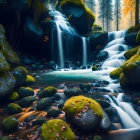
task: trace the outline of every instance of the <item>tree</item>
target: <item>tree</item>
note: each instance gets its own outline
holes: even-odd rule
[[[102,22],[103,26],[104,30],[105,28],[105,24],[106,26],[106,30],[109,31],[109,26],[111,22],[113,19],[113,4],[112,0],[99,0],[99,6],[100,12],[99,13],[99,17],[98,17],[101,22]]]
[[[140,12],[140,1],[139,3],[140,0],[123,0],[123,10],[122,11],[125,16],[129,14],[131,11],[134,16],[135,14],[135,26],[138,22],[139,24],[139,18],[140,14],[139,16]]]
[[[114,7],[115,5],[114,12],[114,16],[116,24],[116,28],[118,32],[119,28],[119,23],[121,19],[121,0],[115,0],[115,4]]]
[[[86,0],[86,4],[89,9],[94,13],[96,12],[95,7],[96,9],[96,1],[94,0]]]

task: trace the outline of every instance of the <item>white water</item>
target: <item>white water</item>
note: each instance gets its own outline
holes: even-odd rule
[[[82,37],[83,47],[83,66],[86,66],[87,64],[87,41],[86,37]]]
[[[109,33],[109,41],[110,41],[103,51],[107,51],[108,53],[108,59],[104,62],[102,66],[102,70],[97,72],[98,75],[102,75],[104,78],[110,82],[109,86],[106,88],[114,92],[114,89],[116,89],[120,87],[120,85],[116,80],[112,80],[109,75],[110,73],[111,72],[117,68],[118,68],[126,61],[124,57],[124,53],[128,50],[129,50],[130,46],[127,46],[123,37],[125,36],[125,31],[118,31],[120,32]],[[110,95],[106,95],[106,97],[110,100],[111,106],[115,108],[117,111],[121,121],[123,128],[127,129],[134,128],[140,128],[140,117],[134,109],[131,103],[124,102],[123,99],[123,93],[119,93],[118,97],[116,99],[114,96]]]

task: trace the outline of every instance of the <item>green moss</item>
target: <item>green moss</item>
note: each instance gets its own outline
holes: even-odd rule
[[[46,109],[47,107],[51,106],[52,102],[52,99],[50,98],[43,98],[45,99],[41,99],[37,104],[37,109],[40,110]]]
[[[139,31],[136,38],[136,42],[140,44],[140,31]]]
[[[33,96],[34,94],[34,90],[32,88],[28,87],[20,87],[19,91],[18,91],[20,99],[21,98],[29,96]]]
[[[18,102],[19,105],[23,107],[25,107],[30,106],[35,100],[36,102],[36,97],[32,96],[27,96],[29,97],[25,97],[19,101]]]
[[[10,114],[16,114],[22,112],[22,108],[18,105],[14,103],[10,103],[10,105],[9,103],[7,108]]]
[[[51,86],[50,86],[46,88],[42,91],[43,92],[39,94],[40,99],[41,98],[48,97],[52,97],[57,93],[57,89]]]
[[[77,96],[73,97],[66,101],[65,106],[64,104],[63,111],[64,111],[69,114],[71,115],[75,115],[80,112],[84,109],[88,110],[86,108],[90,109],[95,113],[102,119],[103,117],[103,113],[101,107],[96,101],[91,99],[92,98],[88,98],[83,96]]]
[[[96,71],[98,68],[95,64],[92,68],[92,71]]]
[[[11,101],[16,101],[19,97],[18,93],[17,92],[13,92],[9,95],[8,99]]]
[[[101,26],[97,24],[94,24],[92,28],[93,31],[102,31],[103,30]]]
[[[0,24],[0,34],[5,34],[5,30],[4,26]]]
[[[113,79],[115,79],[119,78],[119,77],[122,72],[122,68],[121,67],[115,70],[110,73],[110,77]]]
[[[4,72],[9,70],[10,69],[10,65],[7,61],[5,57],[3,52],[2,51],[1,49],[0,52],[0,72]]]
[[[18,125],[18,122],[15,118],[10,116],[10,117],[7,118],[3,120],[1,124],[2,128],[2,130],[6,132],[10,132],[16,129],[17,129]]]
[[[10,137],[8,136],[2,136],[1,138],[0,136],[0,140],[10,140]]]
[[[140,47],[140,46],[138,46],[134,48],[127,51],[127,53],[126,51],[124,55],[126,59],[130,59],[131,57],[135,55]]]
[[[75,140],[76,138],[75,139],[75,134],[73,133],[71,129],[63,120],[58,119],[54,119],[49,121],[48,121],[44,123],[41,127],[41,134],[42,140],[49,140],[54,139],[65,140],[63,139],[68,140]]]
[[[120,75],[120,85],[125,88],[128,87],[129,83],[129,82],[126,78],[122,72]]]
[[[133,26],[128,29],[128,33],[138,32],[140,29],[140,23],[135,26]]]
[[[16,79],[16,84],[17,86],[21,86],[25,83],[26,77],[28,73],[28,71],[24,68],[25,67],[19,66],[15,68],[12,72]]]
[[[25,82],[25,84],[29,84],[27,85],[35,83],[35,81],[34,77],[33,77],[29,75],[27,75]]]

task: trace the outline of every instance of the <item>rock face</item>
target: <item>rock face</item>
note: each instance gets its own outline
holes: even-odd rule
[[[41,136],[42,140],[58,139],[62,140],[61,139],[71,140],[75,140],[75,135],[72,131],[70,127],[62,120],[56,119],[52,119],[54,120],[50,120],[44,123],[41,127]]]

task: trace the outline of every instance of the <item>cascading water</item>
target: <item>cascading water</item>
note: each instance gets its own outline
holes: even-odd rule
[[[87,64],[87,41],[86,37],[82,37],[83,47],[83,66],[86,66]]]
[[[108,53],[108,59],[103,63],[102,68],[99,72],[98,70],[97,73],[98,75],[102,75],[105,79],[109,81],[110,83],[107,88],[113,92],[114,92],[114,89],[116,89],[120,87],[120,83],[115,80],[112,80],[109,75],[110,73],[111,72],[117,68],[118,68],[126,61],[124,55],[124,54],[128,49],[129,51],[130,46],[127,46],[123,37],[125,36],[126,31],[124,30],[122,31],[109,33],[109,42],[108,44],[103,51],[109,52]],[[129,103],[123,101],[123,93],[119,93],[117,98],[111,95],[106,95],[106,96],[110,101],[111,105],[116,109],[120,118],[122,125],[124,129],[135,128],[140,128],[140,117],[134,109],[132,105]]]

